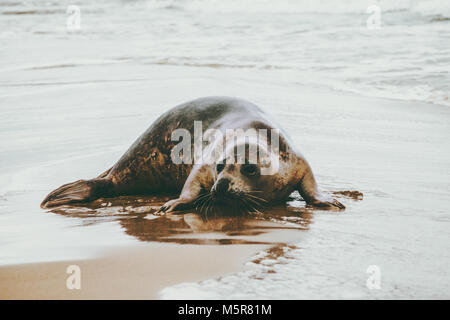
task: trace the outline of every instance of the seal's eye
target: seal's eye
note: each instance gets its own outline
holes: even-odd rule
[[[241,167],[241,173],[247,176],[253,176],[257,174],[258,169],[256,165],[254,164],[248,164],[250,165],[245,165]]]
[[[219,173],[224,169],[225,165],[226,164],[223,164],[219,163],[218,165],[217,163],[216,171],[217,169],[217,173]]]

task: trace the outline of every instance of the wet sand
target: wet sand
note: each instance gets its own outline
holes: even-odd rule
[[[0,299],[157,299],[159,291],[168,286],[187,281],[198,281],[239,271],[246,260],[259,250],[264,249],[262,245],[238,245],[222,247],[212,245],[206,246],[185,245],[181,246],[166,244],[154,244],[140,248],[133,247],[119,250],[97,259],[7,266],[0,268]],[[81,290],[74,289],[70,290],[66,287],[66,282],[69,275],[65,272],[69,265],[78,265],[81,270]]]
[[[257,258],[250,259],[262,250],[270,250],[275,253],[278,248],[287,247],[288,243],[299,239],[302,231],[307,229],[310,217],[309,209],[299,213],[290,212],[296,218],[297,224],[287,223],[271,222],[269,217],[222,217],[206,219],[195,213],[157,217],[144,211],[154,211],[158,206],[146,206],[147,202],[154,204],[159,202],[153,197],[143,201],[141,197],[122,197],[118,199],[100,200],[88,207],[63,207],[53,210],[53,213],[85,219],[104,214],[112,215],[122,226],[126,233],[138,238],[143,243],[119,249],[107,250],[98,257],[93,259],[14,265],[0,267],[0,299],[158,299],[160,291],[166,287],[188,281],[199,281],[239,272],[248,261],[258,262]],[[81,271],[81,289],[67,289],[66,282],[70,275],[66,271],[69,265],[79,266]],[[122,215],[118,212],[125,212],[125,207],[128,213]],[[101,204],[110,204],[105,207]]]

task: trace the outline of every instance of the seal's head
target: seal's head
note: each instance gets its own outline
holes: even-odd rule
[[[223,157],[214,165],[215,176],[215,180],[206,197],[210,197],[213,206],[231,208],[238,212],[249,212],[256,211],[270,202],[277,197],[276,186],[282,185],[278,171],[279,167],[278,155],[267,152],[267,149],[257,145],[252,145],[247,143],[243,145],[235,145],[229,148]],[[256,154],[252,156],[252,150],[257,150]],[[239,150],[246,150],[240,153]]]
[[[261,172],[260,167],[256,164],[246,163],[242,164],[236,163],[218,163],[215,168],[217,177],[209,192],[209,195],[215,207],[224,207],[230,209],[236,213],[255,212],[268,202],[264,197],[263,191],[257,189],[261,178]]]
[[[258,165],[249,163],[241,164],[236,163],[226,164],[220,163],[216,165],[217,178],[211,189],[212,196],[220,200],[238,196],[244,193],[252,192],[256,189],[260,175],[260,169]]]

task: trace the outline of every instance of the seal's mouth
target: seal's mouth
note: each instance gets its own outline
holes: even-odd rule
[[[255,194],[259,194],[259,191],[242,192],[227,191],[229,192],[217,192],[215,189],[199,196],[194,202],[194,206],[197,212],[207,217],[212,214],[217,215],[217,214],[224,215],[246,215],[254,213],[261,213],[260,211],[268,201]]]
[[[238,201],[239,201],[240,197],[237,193],[233,192],[219,193],[212,191],[211,194],[212,199],[219,205],[226,205],[231,203],[229,202]]]

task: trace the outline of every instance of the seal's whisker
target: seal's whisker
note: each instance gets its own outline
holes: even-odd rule
[[[256,210],[255,206],[260,206],[260,205],[256,200],[249,198],[245,192],[244,193],[241,199],[246,208],[246,213],[249,214],[255,210]]]
[[[253,203],[258,206],[262,206],[262,204],[259,200],[247,197],[246,198],[247,200],[252,202]]]
[[[246,193],[246,196],[260,200],[267,202],[266,200],[262,198],[249,193]]]
[[[200,207],[200,213],[203,214],[203,212],[206,208],[207,205],[211,199],[211,197],[204,197],[206,198],[202,203]]]
[[[199,200],[197,199],[194,204],[195,204],[195,208],[197,209],[203,205],[208,198],[206,197],[200,199]]]
[[[196,201],[203,199],[204,199],[210,196],[210,194],[208,193],[203,194],[199,195],[196,199]]]
[[[210,194],[208,193],[204,194],[199,195],[194,201],[194,204],[199,205],[203,203],[209,196],[210,198]]]
[[[261,206],[265,205],[267,202],[267,200],[263,199],[263,198],[252,195],[248,193],[245,193],[245,195],[246,199],[256,204],[256,205]]]
[[[201,205],[205,200],[206,202],[206,199],[202,199],[198,200],[198,199],[194,201],[195,206],[197,207]]]
[[[206,210],[206,215],[208,216],[211,209],[213,209],[214,203],[212,199],[210,197],[208,200],[208,204]]]
[[[208,198],[205,202],[204,206],[202,206],[201,214],[205,217],[206,220],[208,220],[208,207],[211,201],[211,198]]]
[[[252,207],[253,212],[257,213],[258,214],[262,215],[263,213],[254,207]]]
[[[249,199],[245,197],[242,199],[244,203],[247,207],[251,209],[252,207],[252,206],[249,202],[248,203]]]
[[[248,194],[247,192],[246,196],[262,201],[266,203],[268,202],[268,201],[260,197],[255,196],[251,194]]]
[[[250,199],[246,198],[244,198],[242,199],[244,203],[247,208],[247,212],[248,214],[256,211],[260,212],[253,206],[251,205],[253,204],[246,202]]]
[[[267,201],[266,201],[263,199],[258,197],[256,198],[252,197],[251,198],[249,194],[246,194],[246,200],[251,203],[249,203],[254,213],[255,212],[259,214],[263,214],[262,213],[259,209],[263,208],[266,205]],[[266,203],[264,203],[260,200],[264,200]]]

